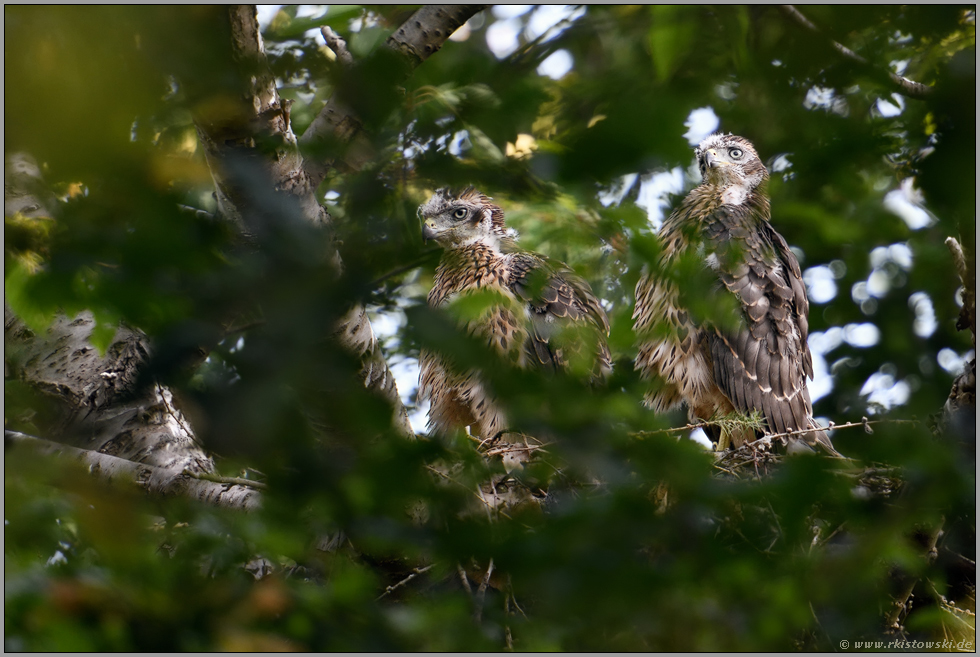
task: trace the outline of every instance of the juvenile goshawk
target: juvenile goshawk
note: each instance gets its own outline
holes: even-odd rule
[[[664,223],[658,235],[662,248],[657,266],[638,281],[634,319],[640,346],[635,367],[654,383],[644,402],[659,413],[686,403],[692,423],[715,419],[737,410],[743,414],[760,411],[770,435],[813,429],[788,439],[791,449],[814,444],[837,456],[827,434],[814,422],[806,378],[813,378],[812,358],[808,345],[808,299],[797,258],[770,223],[770,204],[764,187],[769,175],[752,144],[741,136],[714,134],[702,141],[695,151],[703,180],[681,203]],[[703,290],[698,314],[691,311],[697,304],[683,302],[677,282],[683,276],[685,257],[713,270],[718,282],[713,290]],[[727,430],[709,426],[708,433],[719,442],[719,448],[738,446],[759,437],[754,429],[729,422]],[[726,294],[730,311],[724,318],[710,317],[710,307],[723,309]]]
[[[430,307],[445,307],[467,295],[485,294],[477,313],[459,317],[468,334],[481,337],[508,362],[520,366],[579,372],[600,377],[610,368],[610,356],[605,340],[609,330],[607,316],[587,282],[561,263],[552,262],[544,256],[520,250],[505,228],[503,211],[489,197],[470,187],[457,193],[441,188],[419,209],[424,239],[436,241],[445,251],[436,270],[434,284],[427,297]],[[478,371],[461,371],[441,355],[425,349],[421,351],[419,399],[430,401],[429,427],[439,433],[447,433],[469,426],[472,434],[489,441],[509,427],[501,407],[487,389]]]

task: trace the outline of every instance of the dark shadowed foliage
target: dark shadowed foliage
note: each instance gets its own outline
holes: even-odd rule
[[[94,314],[93,347],[109,348],[119,322],[145,333],[150,350],[136,386],[166,385],[219,475],[261,481],[261,508],[247,513],[144,492],[31,452],[8,448],[5,461],[5,648],[10,651],[410,650],[737,651],[833,650],[862,641],[975,641],[975,460],[975,417],[941,415],[955,377],[974,356],[971,330],[956,330],[965,291],[944,240],[956,236],[975,260],[975,10],[971,7],[801,6],[805,18],[778,7],[502,7],[483,10],[413,71],[384,42],[415,10],[401,6],[285,6],[262,21],[266,55],[296,135],[301,135],[333,95],[360,118],[358,138],[301,143],[304,158],[333,163],[315,195],[332,216],[325,227],[306,222],[298,204],[271,191],[263,163],[281,157],[283,144],[259,139],[245,157],[208,161],[195,122],[234,123],[253,63],[234,58],[228,10],[212,7],[5,7],[5,150],[30,154],[40,164],[52,217],[6,215],[4,298],[29,333],[43,335],[57,312]],[[852,460],[771,456],[722,462],[689,436],[683,412],[659,416],[641,406],[645,385],[634,371],[633,291],[643,267],[657,261],[659,221],[698,180],[691,141],[706,126],[750,138],[771,173],[772,222],[799,258],[809,290],[814,413],[824,423],[876,422],[833,432],[834,445]],[[440,255],[423,241],[416,209],[437,187],[475,185],[503,208],[523,247],[566,263],[588,281],[609,314],[613,372],[603,384],[511,368],[424,301]],[[528,490],[549,492],[546,502],[490,511],[477,497],[481,484],[506,474],[500,460],[483,459],[474,440],[427,437],[414,394],[420,347],[480,368],[517,429],[549,442],[537,460],[511,475]],[[357,379],[362,363],[336,343],[332,328],[354,303],[366,304],[419,436],[412,441],[391,427],[391,405]],[[5,370],[5,429],[52,439],[70,422],[13,361]],[[253,209],[238,227],[217,213],[214,176],[236,181]],[[345,39],[354,63],[342,66],[318,33],[325,25]],[[682,290],[697,305],[711,279],[693,266]],[[928,88],[901,87],[895,73]]]

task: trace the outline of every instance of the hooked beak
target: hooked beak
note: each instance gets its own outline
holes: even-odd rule
[[[728,166],[729,163],[720,159],[716,150],[717,149],[708,149],[705,155],[705,161],[708,168],[719,168],[723,166]]]
[[[425,242],[437,239],[439,234],[436,228],[434,221],[430,219],[423,223],[422,232],[423,239]]]

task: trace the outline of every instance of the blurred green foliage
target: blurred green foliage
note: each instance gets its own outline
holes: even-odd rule
[[[95,311],[106,342],[119,319],[148,332],[156,346],[150,372],[175,388],[220,471],[259,470],[269,484],[260,513],[245,515],[103,486],[84,474],[8,454],[5,465],[5,648],[9,650],[497,650],[511,642],[517,650],[833,650],[841,642],[883,637],[883,615],[904,577],[926,577],[949,599],[972,609],[973,581],[952,554],[975,559],[975,435],[933,435],[927,420],[944,402],[954,376],[942,364],[972,348],[968,334],[955,331],[957,278],[942,240],[951,234],[975,240],[975,13],[971,6],[806,6],[822,35],[804,30],[776,7],[586,7],[543,34],[546,7],[483,13],[406,80],[399,78],[383,39],[411,15],[412,8],[337,6],[322,14],[284,6],[264,31],[270,64],[299,135],[334,92],[359,111],[372,157],[358,172],[339,168],[321,187],[341,242],[345,273],[339,281],[323,259],[332,238],[268,204],[258,247],[241,247],[226,224],[181,210],[180,205],[214,211],[213,185],[191,117],[221,112],[222,95],[240,88],[224,10],[211,7],[7,7],[5,11],[5,149],[33,153],[59,200],[52,227],[26,234],[8,219],[5,266],[7,302],[38,329],[59,309]],[[900,467],[902,484],[888,496],[870,494],[828,459],[790,458],[757,477],[724,478],[705,449],[674,434],[644,434],[684,423],[680,414],[660,418],[640,407],[643,388],[633,370],[632,291],[642,267],[658,253],[639,181],[675,169],[688,190],[695,182],[685,124],[693,110],[711,107],[723,130],[746,136],[770,164],[773,224],[797,250],[804,270],[825,266],[837,292],[811,303],[810,333],[822,333],[833,389],[815,403],[816,414],[841,423],[869,415],[919,422],[836,432],[835,445],[859,463]],[[572,265],[608,303],[615,370],[604,388],[505,367],[423,301],[438,256],[424,249],[415,210],[434,187],[474,184],[502,204],[523,245]],[[425,345],[480,367],[519,428],[555,441],[525,477],[553,486],[546,510],[516,509],[492,519],[474,506],[476,486],[491,474],[470,441],[401,440],[388,427],[389,409],[353,381],[360,365],[324,336],[354,301],[365,301],[399,325],[384,342],[390,361],[411,361]],[[912,638],[976,637],[920,587],[905,630]],[[6,427],[34,431],[40,401],[6,382]],[[492,558],[496,573],[477,623],[456,569],[484,572]],[[347,38],[357,66],[343,71],[309,31],[326,24]],[[935,89],[925,100],[898,98],[880,72],[894,69]],[[915,537],[936,526],[945,519],[938,560],[928,564]],[[562,50],[573,64],[558,80],[537,72],[543,61]],[[180,369],[181,355],[201,344],[212,354],[196,373]],[[843,58],[828,45],[831,37],[863,55],[868,67]],[[885,200],[905,199],[902,209],[928,221],[904,222]],[[259,556],[271,561],[274,573],[258,580],[251,573]],[[487,39],[505,43],[516,38],[510,53],[496,57]],[[860,324],[877,329],[877,340],[855,338]],[[426,468],[456,463],[448,480]],[[238,317],[260,318],[228,333]]]

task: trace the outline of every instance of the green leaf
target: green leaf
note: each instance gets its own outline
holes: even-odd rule
[[[14,262],[5,279],[5,292],[6,302],[17,316],[30,328],[39,333],[51,325],[57,309],[44,307],[38,304],[30,293],[30,285],[34,277],[21,262]]]
[[[653,22],[648,37],[650,49],[658,81],[664,82],[670,79],[680,66],[695,40],[698,28],[697,19],[698,8],[690,6],[666,5],[655,5],[650,8]]]

